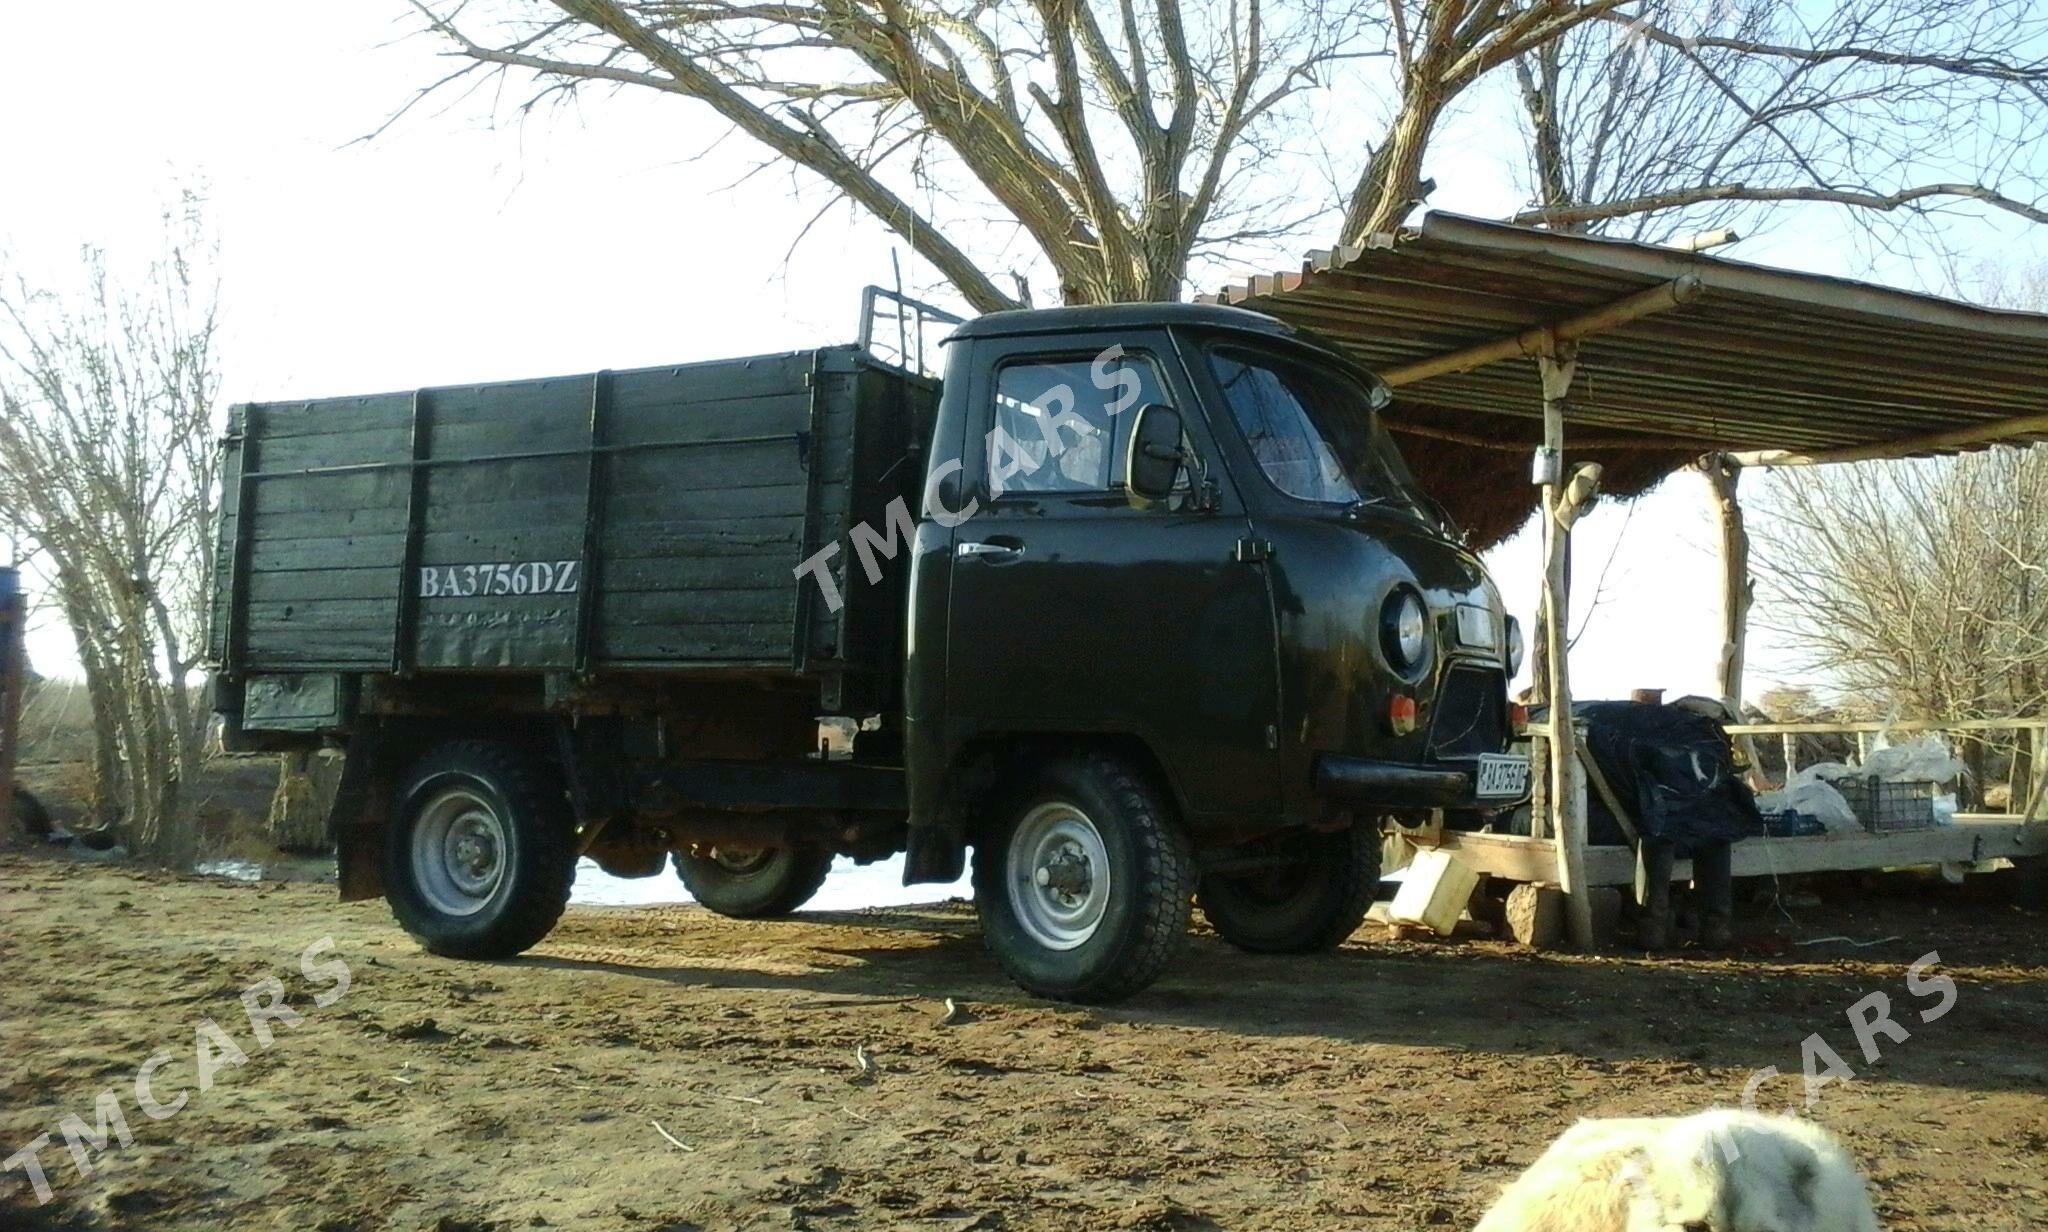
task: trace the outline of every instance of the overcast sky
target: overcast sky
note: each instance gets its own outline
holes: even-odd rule
[[[744,180],[755,155],[707,112],[677,98],[605,95],[519,125],[489,127],[482,102],[443,104],[416,114],[372,142],[353,144],[448,66],[395,0],[326,4],[240,0],[180,5],[131,3],[11,5],[0,55],[0,253],[39,281],[71,276],[80,243],[108,244],[117,262],[150,258],[160,209],[181,184],[204,188],[220,241],[229,400],[324,395],[680,361],[851,341],[860,287],[890,281],[892,236],[837,209],[787,259],[791,243],[822,201],[817,187],[774,169]],[[1629,510],[1600,510],[1579,531],[1577,622],[1593,621],[1572,659],[1583,695],[1610,695],[1638,685],[1711,692],[1718,644],[1713,536],[1701,481],[1684,475]],[[1784,214],[1768,233],[1730,250],[1742,258],[1917,286],[1928,270],[1909,253],[1872,252],[1828,209]],[[1431,154],[1437,207],[1484,214],[1511,210],[1523,193],[1492,148],[1514,136],[1482,115],[1469,115]],[[2013,224],[1957,223],[1950,241],[1989,261],[2048,257],[2048,238]],[[1525,536],[1493,554],[1497,577],[1526,624],[1537,594],[1536,547]],[[38,666],[61,671],[72,661],[67,638],[47,615],[31,638]],[[1766,644],[1752,654],[1753,688],[1786,674],[1786,656]],[[907,266],[913,289],[934,289],[929,272]]]

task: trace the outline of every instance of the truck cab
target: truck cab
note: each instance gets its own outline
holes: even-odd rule
[[[1060,946],[1074,968],[1112,906],[1115,848],[1076,798],[1072,780],[1106,763],[1152,792],[1188,842],[1200,908],[1226,939],[1259,951],[1303,951],[1336,944],[1359,925],[1379,878],[1379,819],[1390,813],[1487,807],[1526,791],[1527,761],[1508,755],[1508,682],[1521,637],[1479,561],[1411,476],[1378,418],[1386,389],[1334,350],[1268,317],[1236,309],[1189,305],[1128,305],[990,314],[953,334],[912,557],[904,696],[911,880],[957,877],[964,845],[977,843],[977,897],[1017,948]],[[997,817],[971,784],[1028,778],[1050,758],[1069,778]],[[1032,954],[1012,974],[1046,985]],[[1064,804],[1052,821],[1028,819],[1047,802]]]

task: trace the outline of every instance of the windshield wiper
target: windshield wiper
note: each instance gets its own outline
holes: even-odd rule
[[[1447,534],[1455,537],[1462,541],[1464,537],[1449,514],[1447,509],[1433,494],[1418,488],[1417,493],[1428,505],[1442,530]]]
[[[1464,537],[1456,528],[1446,509],[1434,496],[1416,487],[1411,494],[1422,502],[1430,518],[1444,534],[1462,541]],[[1418,512],[1413,501],[1401,500],[1382,494],[1358,497],[1345,507],[1343,513],[1350,515],[1367,508],[1387,508],[1402,512]]]

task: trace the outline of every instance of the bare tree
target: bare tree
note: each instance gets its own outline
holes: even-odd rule
[[[1759,525],[1765,601],[1758,624],[1782,634],[1807,669],[1836,686],[1854,708],[1878,717],[1969,719],[2039,715],[2048,707],[2048,497],[2048,448],[1999,448],[1963,457],[1838,467],[1779,477]],[[1972,738],[1962,744],[1974,781],[1982,784],[1990,741]]]
[[[1957,458],[1833,467],[1776,476],[1758,526],[1766,601],[1759,623],[1784,635],[1811,671],[1824,674],[1845,690],[1912,717],[1980,717],[2039,711],[2048,697],[2048,523],[2048,450],[2001,448]]]
[[[189,195],[167,221],[168,249],[133,286],[112,275],[102,251],[85,250],[82,287],[67,296],[18,282],[0,293],[0,518],[27,535],[75,638],[92,706],[96,735],[95,808],[104,823],[120,819],[131,848],[165,859],[183,855],[179,789],[196,781],[209,717],[206,690],[195,683],[217,498],[215,295],[201,274],[209,255],[196,199]]]
[[[809,171],[896,231],[979,311],[1019,306],[1026,295],[1005,290],[958,239],[964,221],[933,212],[969,186],[1024,233],[1054,271],[1066,301],[1176,299],[1190,255],[1202,247],[1280,235],[1307,223],[1236,192],[1268,160],[1301,91],[1327,80],[1348,59],[1386,53],[1373,34],[1373,0],[1312,0],[1277,16],[1260,0],[1244,0],[1186,15],[1174,0],[1143,9],[1132,1],[1105,12],[1082,0],[1037,0],[1008,6],[963,0],[912,3],[822,0],[769,3],[572,0],[471,5],[412,0],[431,28],[468,61],[439,87],[486,67],[529,73],[541,83],[537,99],[597,82],[644,88],[698,101],[777,156]]]
[[[1341,233],[1344,243],[1359,244],[1400,224],[1434,187],[1424,179],[1423,164],[1436,130],[1458,100],[1495,70],[1549,45],[1592,20],[1634,6],[1639,0],[1532,0],[1521,4],[1467,0],[1385,0],[1395,50],[1397,107],[1386,133],[1371,151],[1345,201]]]
[[[1522,221],[1653,234],[1783,201],[1826,201],[1911,219],[1960,202],[2047,221],[2034,148],[2048,94],[2048,14],[2030,0],[1845,0],[1817,11],[1772,0],[1236,0],[1191,7],[1174,0],[785,0],[409,0],[460,63],[419,97],[508,75],[532,86],[520,110],[590,88],[655,91],[707,107],[766,152],[830,186],[824,208],[847,200],[892,228],[978,311],[1028,303],[1028,269],[1049,264],[1067,303],[1178,298],[1196,257],[1245,260],[1305,234],[1356,244],[1399,225],[1431,191],[1425,171],[1432,142],[1458,106],[1507,96],[1474,88],[1509,68],[1530,123],[1536,187]],[[1354,141],[1350,130],[1384,108],[1385,131]],[[1015,234],[1033,251],[1007,253]]]
[[[1822,202],[1845,207],[1868,225],[1896,230],[1958,205],[2003,211],[2034,222],[2048,222],[2039,162],[2030,155],[2048,133],[2048,13],[2035,4],[1985,0],[1856,0],[1815,8],[1764,0],[1644,0],[1607,13],[1519,58],[1514,68],[1526,127],[1531,204],[1516,221],[1659,240],[1684,231],[1751,223],[1779,202]]]

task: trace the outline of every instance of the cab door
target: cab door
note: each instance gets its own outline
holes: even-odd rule
[[[1265,570],[1247,517],[1166,333],[1137,332],[1106,352],[1100,335],[989,339],[987,362],[976,362],[962,475],[975,512],[953,528],[947,687],[949,734],[957,744],[994,731],[1128,732],[1143,738],[1164,763],[1195,826],[1272,817],[1279,809],[1277,746],[1278,696],[1273,617]],[[1123,476],[1129,429],[1139,407],[1157,401],[1180,409],[1195,465],[1174,498],[1150,506],[1127,495]]]

